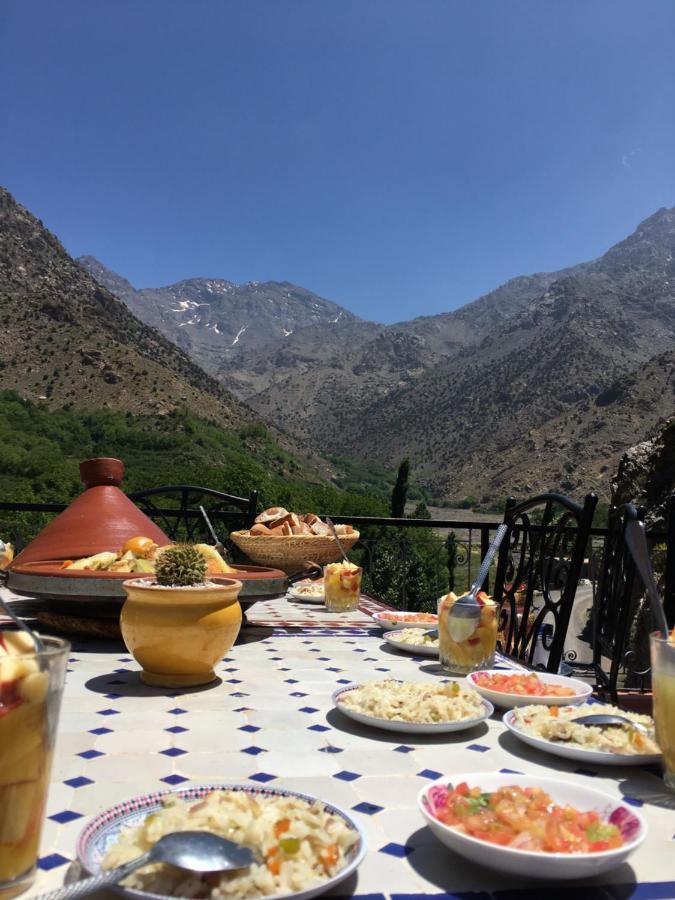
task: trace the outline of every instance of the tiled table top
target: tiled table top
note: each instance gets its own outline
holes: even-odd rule
[[[167,693],[141,685],[136,664],[121,644],[74,641],[62,711],[38,877],[31,894],[60,886],[69,869],[77,836],[86,819],[120,800],[159,789],[194,783],[253,781],[278,785],[316,795],[348,810],[364,824],[370,850],[357,875],[338,889],[344,895],[402,898],[450,895],[474,900],[555,897],[604,898],[675,898],[675,798],[665,793],[657,770],[610,768],[592,770],[530,749],[508,734],[498,718],[472,730],[440,736],[415,736],[372,730],[342,717],[332,708],[331,695],[337,685],[381,677],[435,681],[443,676],[433,659],[408,656],[387,647],[365,612],[330,617],[323,608],[281,600],[258,603],[248,611],[252,623],[217,669],[222,682],[206,689]],[[640,806],[650,826],[649,838],[628,864],[599,879],[564,889],[505,876],[465,861],[436,841],[416,809],[416,793],[430,779],[455,772],[496,770],[560,776],[578,782],[588,782]]]

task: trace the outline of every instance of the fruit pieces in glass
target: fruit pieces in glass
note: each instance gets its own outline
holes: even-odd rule
[[[451,592],[438,600],[439,632],[439,658],[442,666],[454,674],[465,674],[480,669],[492,667],[496,648],[498,607],[485,592],[479,592],[477,599],[481,608],[480,617],[474,630],[463,640],[458,641],[453,638],[448,627],[453,608],[459,597]]]
[[[0,900],[7,900],[28,887],[32,880],[38,852],[49,782],[55,727],[63,682],[68,646],[67,642],[51,640],[43,653],[37,655],[31,637],[24,632],[0,631]]]
[[[669,789],[675,791],[675,628],[669,639],[664,639],[659,633],[651,635],[652,686],[654,697],[653,715],[656,729],[656,738],[663,756],[664,782]]]
[[[329,564],[324,567],[324,584],[325,604],[328,611],[339,612],[353,611],[358,609],[360,598],[362,568],[347,562],[343,561]]]

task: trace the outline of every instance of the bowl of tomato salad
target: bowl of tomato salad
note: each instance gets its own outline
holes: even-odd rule
[[[608,871],[623,863],[646,838],[647,824],[637,811],[608,794],[585,785],[537,776],[483,772],[442,778],[424,787],[418,796],[420,810],[431,830],[446,845],[464,857],[496,870],[527,877],[559,880],[589,877]]]
[[[471,686],[486,699],[497,706],[511,708],[534,703],[553,706],[577,705],[586,701],[592,692],[592,686],[578,679],[546,672],[512,672],[496,669],[486,669],[471,673],[467,677]]]

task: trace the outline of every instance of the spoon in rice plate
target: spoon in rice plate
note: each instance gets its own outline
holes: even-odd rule
[[[244,868],[260,861],[258,855],[248,848],[206,831],[183,831],[166,834],[144,854],[112,869],[101,871],[98,875],[78,881],[59,889],[38,896],[35,900],[68,900],[88,895],[102,888],[118,884],[138,869],[153,863],[166,863],[196,873],[215,873]]]
[[[649,730],[644,725],[635,722],[623,716],[611,714],[591,714],[570,719],[575,724],[602,727],[618,727],[627,725],[644,734],[648,734]]]

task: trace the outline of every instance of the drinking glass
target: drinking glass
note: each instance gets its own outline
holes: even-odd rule
[[[68,642],[54,638],[43,638],[44,650],[37,654],[31,649],[32,641],[24,632],[0,632],[0,900],[7,900],[29,887],[34,877],[49,785],[52,758],[69,649]]]
[[[457,619],[456,624],[452,618],[452,611],[457,598],[453,593],[438,599],[439,659],[442,666],[452,674],[465,675],[473,671],[492,667],[495,655],[498,624],[497,620],[498,606],[491,601],[484,601],[482,606],[478,623],[474,629],[458,638],[459,632],[467,628],[466,619]],[[449,627],[452,623],[453,629]]]
[[[675,791],[675,643],[663,638],[658,632],[650,636],[651,651],[652,685],[654,700],[654,717],[656,729],[656,738],[663,755],[664,781],[668,788]]]
[[[359,606],[362,572],[362,568],[347,562],[330,563],[324,567],[324,588],[326,609],[330,612],[348,612],[357,610]]]

